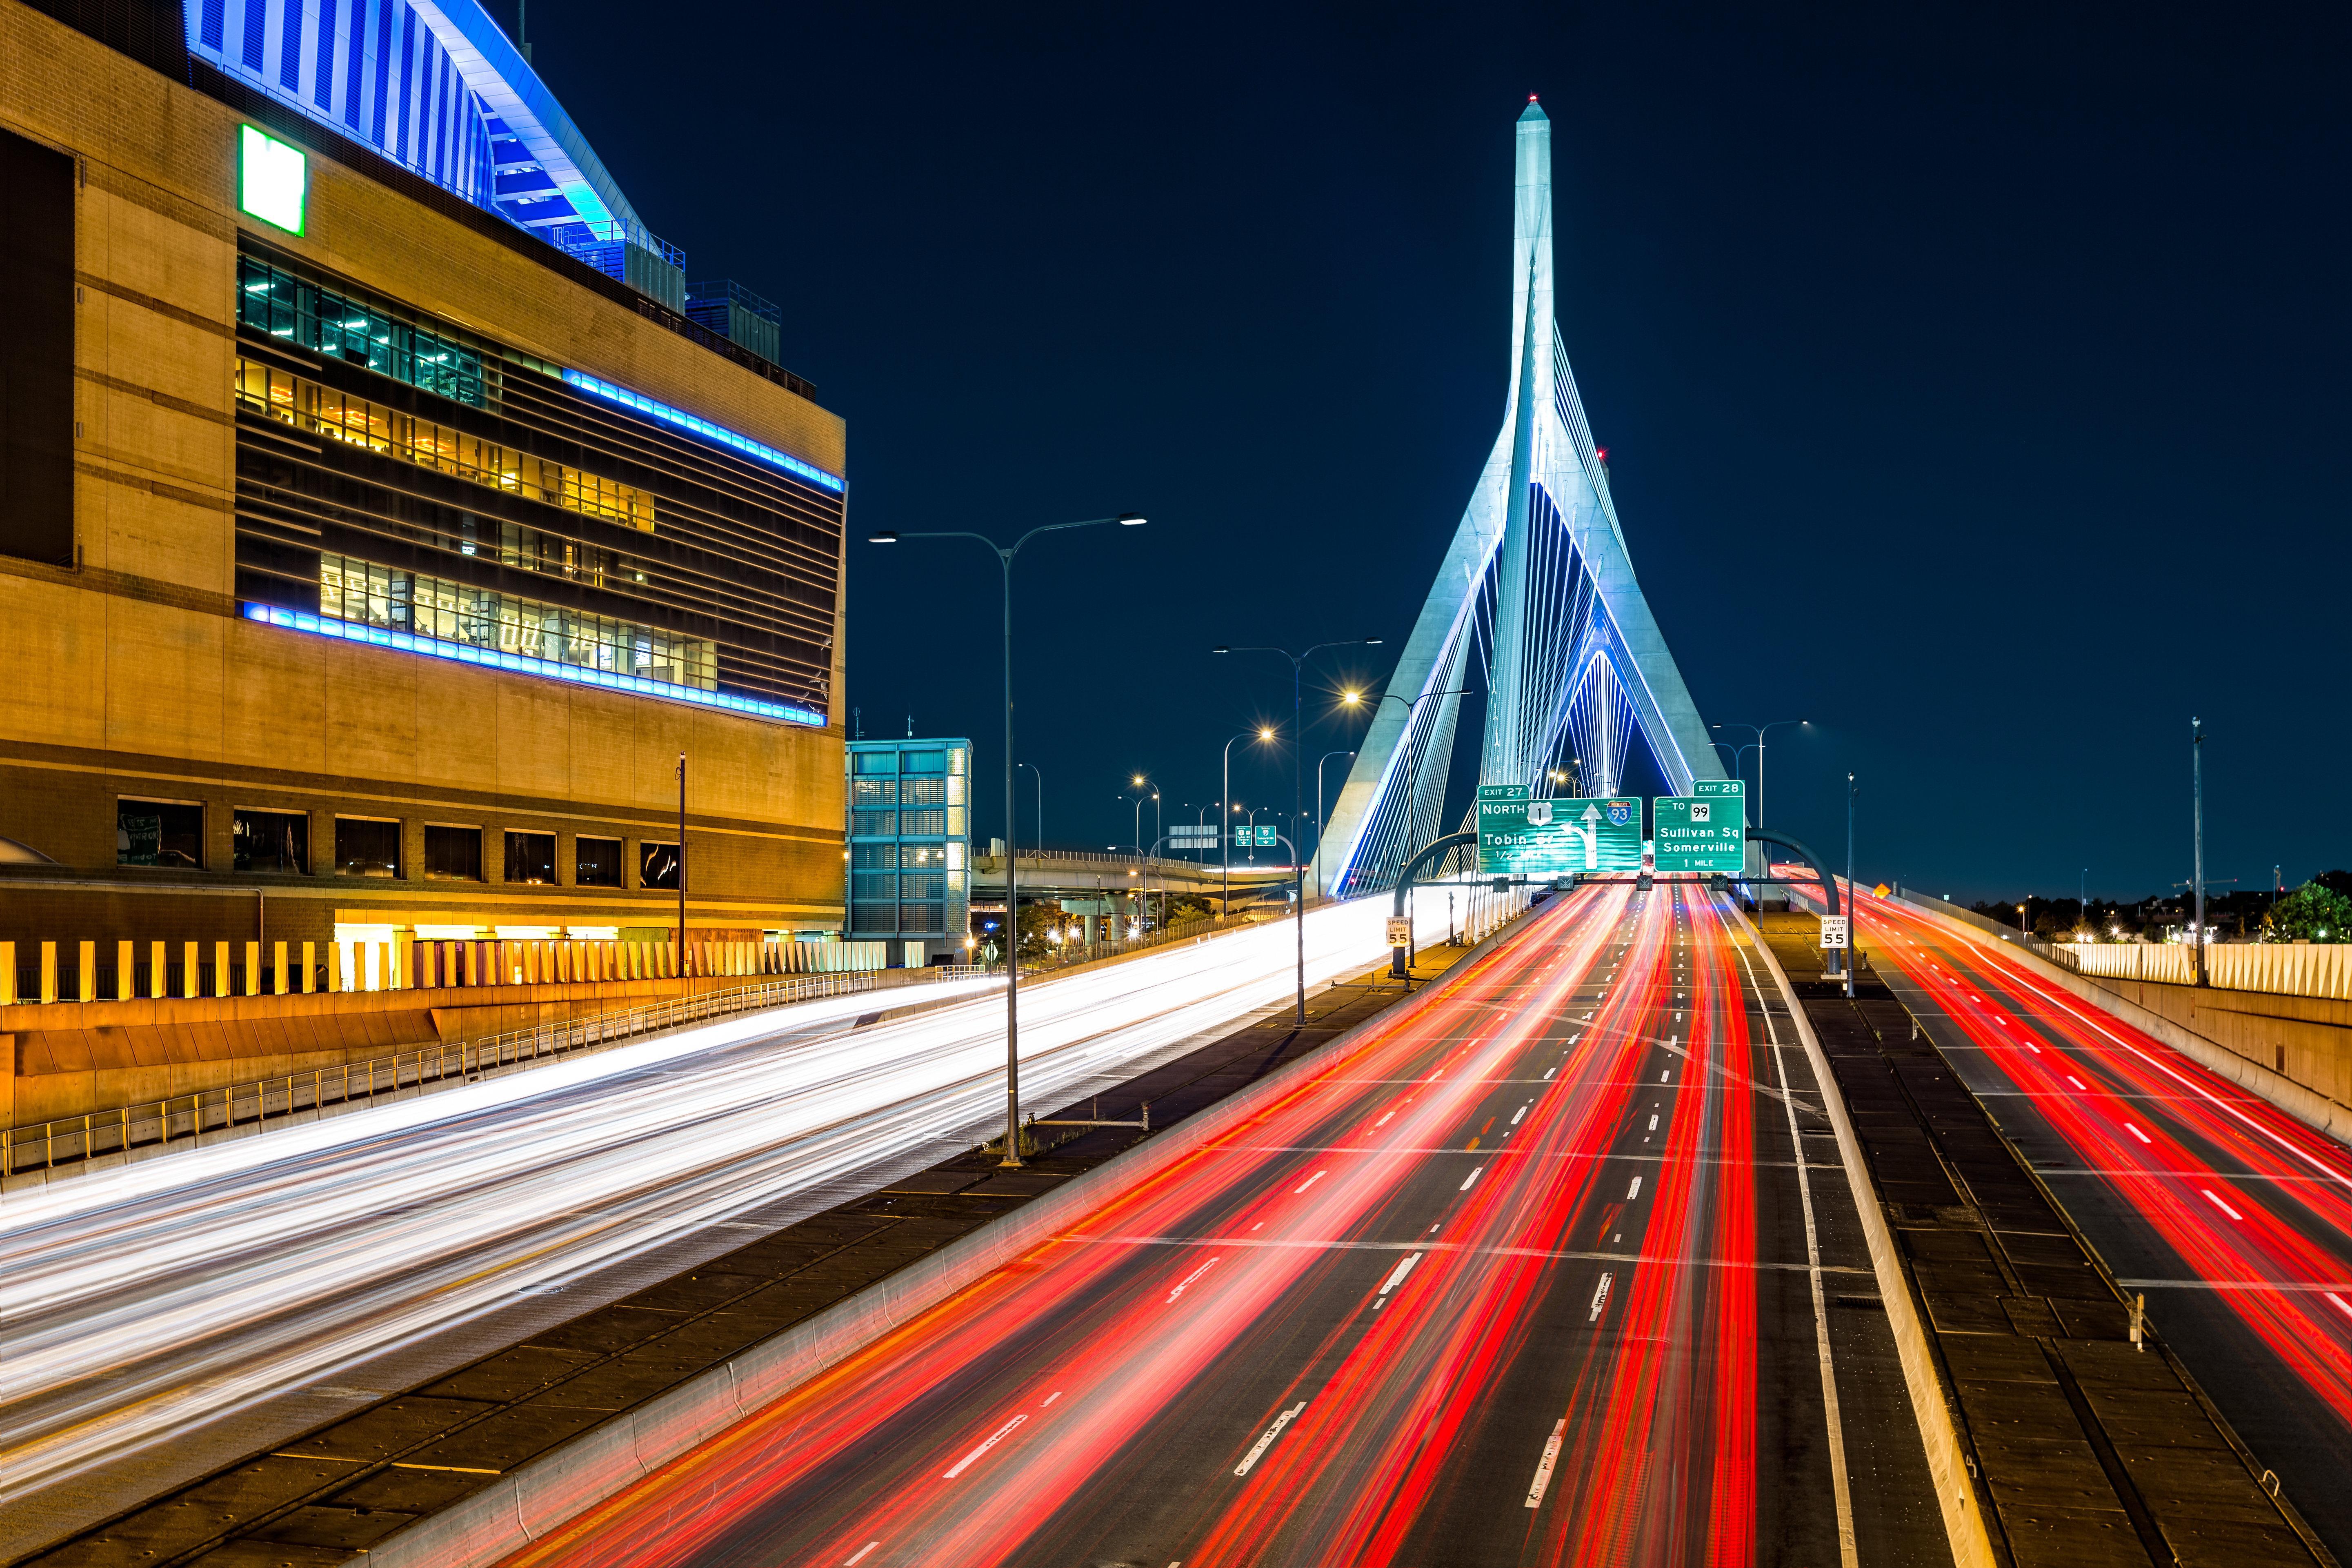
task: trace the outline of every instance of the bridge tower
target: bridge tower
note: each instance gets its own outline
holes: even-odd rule
[[[1517,122],[1515,151],[1511,379],[1501,429],[1387,688],[1399,700],[1381,702],[1328,824],[1321,863],[1326,891],[1349,894],[1388,886],[1412,851],[1446,829],[1442,820],[1465,689],[1484,695],[1479,782],[1528,785],[1535,796],[1616,794],[1623,785],[1631,746],[1640,743],[1654,773],[1682,794],[1695,779],[1723,779],[1722,766],[1639,587],[1555,319],[1550,122],[1532,98]]]

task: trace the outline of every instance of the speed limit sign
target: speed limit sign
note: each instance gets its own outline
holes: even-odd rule
[[[1843,950],[1849,948],[1849,916],[1828,916],[1821,917],[1820,947],[1825,950]]]
[[[1412,943],[1412,921],[1407,917],[1392,917],[1388,918],[1386,925],[1388,945],[1394,948],[1406,947]]]

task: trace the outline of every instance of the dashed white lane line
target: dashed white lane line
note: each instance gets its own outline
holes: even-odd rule
[[[1381,1288],[1379,1294],[1384,1297],[1402,1281],[1423,1258],[1423,1254],[1420,1252],[1413,1252],[1399,1262]]]
[[[856,1553],[845,1560],[845,1568],[852,1568],[878,1547],[879,1543],[878,1539],[868,1542]]]
[[[2134,1124],[2127,1121],[2122,1124],[2131,1134],[2144,1145],[2152,1145],[2152,1139]]]
[[[1647,1131],[1654,1132],[1657,1129],[1659,1119],[1658,1115],[1654,1113],[1649,1120]]]
[[[2229,1204],[2210,1189],[2200,1189],[2204,1195],[2234,1221],[2242,1221],[2243,1217]]]
[[[1558,1420],[1546,1445],[1525,1503],[1526,1508],[1534,1509],[1539,1506],[1554,1470],[1564,1440],[1565,1416]]]
[[[1483,1172],[1483,1166],[1475,1168],[1468,1177],[1463,1183],[1458,1190],[1465,1192],[1468,1191]]]
[[[1213,1255],[1172,1289],[1167,1298],[1167,1302],[1173,1303],[1190,1285],[1204,1274],[1221,1260]]]
[[[2343,1296],[2334,1291],[2323,1292],[2327,1299],[2348,1317],[2352,1317],[2352,1303],[2348,1303]]]
[[[945,1472],[942,1479],[956,1479],[964,1470],[982,1458],[1027,1419],[1026,1412],[1014,1416],[958,1461],[956,1465]]]
[[[1234,1473],[1238,1477],[1244,1477],[1282,1432],[1303,1410],[1307,1402],[1303,1399],[1290,1408],[1281,1413],[1235,1469]]]
[[[2067,1081],[2074,1085],[2077,1090],[2088,1092],[2088,1087],[2084,1082],[2072,1074],[2066,1074]]]
[[[1510,1125],[1516,1126],[1521,1122],[1532,1103],[1523,1106],[1515,1114],[1511,1121]]]
[[[1294,1189],[1294,1196],[1303,1194],[1326,1174],[1326,1170],[1318,1169],[1303,1183]]]
[[[1627,1201],[1633,1201],[1638,1197],[1643,1183],[1643,1177],[1638,1175],[1632,1178],[1627,1196]]]
[[[1588,1322],[1595,1322],[1604,1310],[1612,1281],[1612,1274],[1605,1271],[1601,1277],[1592,1298],[1588,1314]]]
[[[1387,1113],[1373,1124],[1376,1131],[1379,1126],[1382,1126],[1397,1113],[1395,1110],[1391,1110]]]

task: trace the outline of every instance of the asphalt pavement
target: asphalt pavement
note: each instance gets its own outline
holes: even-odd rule
[[[510,1560],[517,1564],[1137,1563],[1935,1563],[1948,1555],[1919,1439],[1846,1180],[1784,1005],[1728,908],[1696,887],[1618,885],[1562,895],[1482,959],[1456,969],[1433,1003],[1313,1059],[1257,1116],[1129,1189],[1026,1258],[996,1272]]]
[[[2352,1554],[2352,1153],[2258,1098],[2029,969],[1990,936],[1966,935],[1893,900],[1864,898],[1860,906],[1878,971],[2018,1146],[2126,1291],[2146,1298],[2148,1319],[2262,1463],[2276,1472],[2287,1499],[2340,1561]]]

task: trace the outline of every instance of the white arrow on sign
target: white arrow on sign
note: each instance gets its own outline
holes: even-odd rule
[[[1571,831],[1580,832],[1584,841],[1585,867],[1587,871],[1597,871],[1597,848],[1596,825],[1601,817],[1596,806],[1589,803],[1582,816],[1580,829],[1574,821],[1570,824]]]

